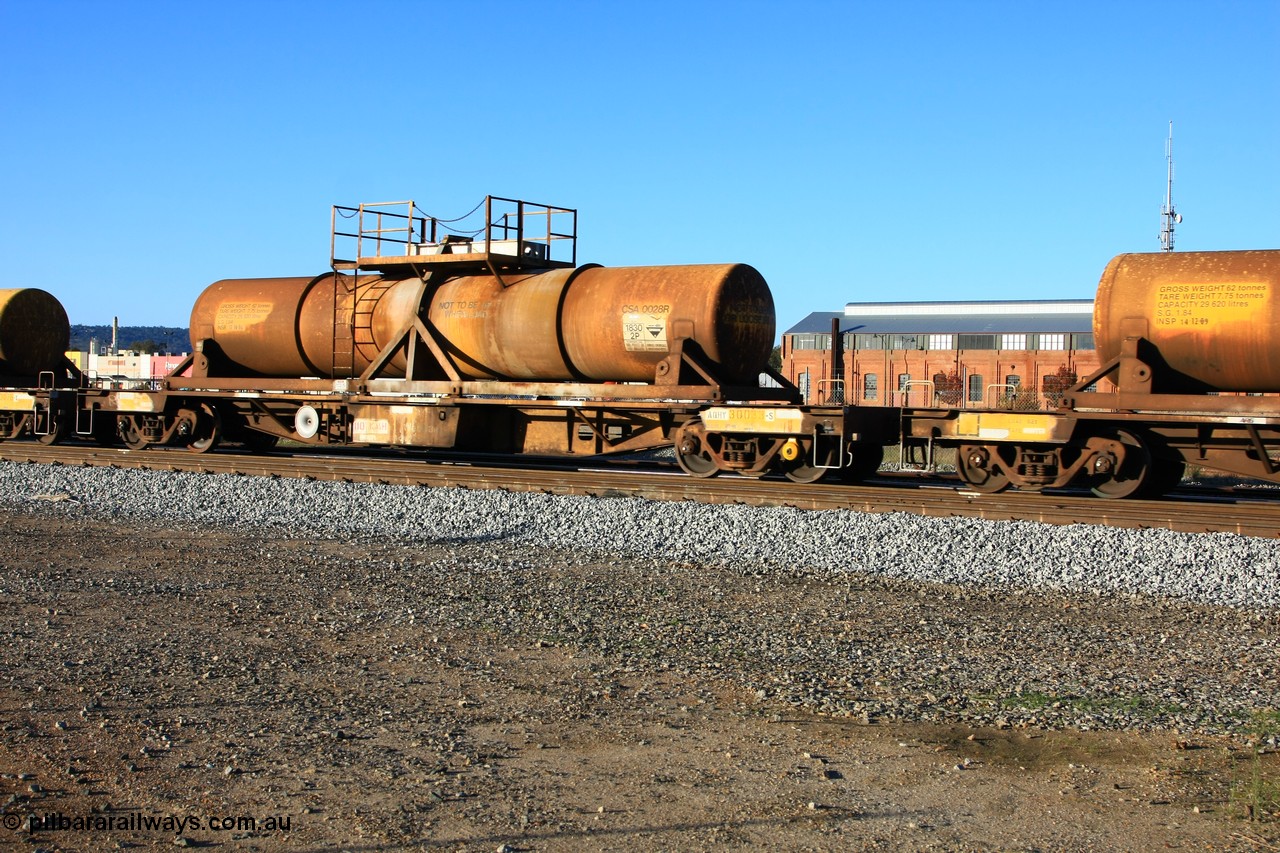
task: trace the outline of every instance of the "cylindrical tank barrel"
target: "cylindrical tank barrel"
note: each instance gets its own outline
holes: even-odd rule
[[[193,345],[205,339],[214,340],[221,350],[221,355],[239,369],[251,374],[280,377],[333,376],[335,340],[335,303],[346,308],[338,321],[349,323],[351,315],[350,280],[327,274],[315,277],[300,277],[222,280],[208,287],[196,301],[191,317],[190,330]],[[370,278],[357,279],[357,286],[367,286]]]
[[[751,266],[736,264],[623,268],[584,267],[527,274],[458,276],[426,291],[420,279],[347,278],[324,275],[314,278],[227,280],[212,284],[198,299],[190,320],[193,342],[211,338],[238,369],[267,376],[329,376],[359,373],[418,316],[424,316],[463,378],[532,381],[653,381],[657,364],[669,354],[678,338],[693,339],[729,382],[752,382],[767,363],[775,329],[772,297],[761,275]],[[403,376],[406,355],[400,350],[381,375]]]
[[[0,374],[29,376],[48,370],[56,370],[61,364],[70,343],[70,327],[65,309],[55,297],[43,290],[27,288],[23,289],[0,289]]]
[[[1157,347],[1161,364],[1153,365],[1157,391],[1174,393],[1213,390],[1231,392],[1280,392],[1280,250],[1211,252],[1177,252],[1119,255],[1110,262],[1101,278],[1095,304],[1093,326],[1098,357],[1104,363],[1119,355],[1125,337],[1144,337]]]

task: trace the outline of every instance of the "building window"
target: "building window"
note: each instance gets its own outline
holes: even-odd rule
[[[854,347],[860,350],[881,350],[885,349],[885,336],[881,334],[858,334],[855,336]]]
[[[829,350],[831,338],[830,334],[797,334],[792,336],[792,350]]]
[[[950,350],[954,349],[954,336],[950,334],[930,334],[928,337],[928,350]]]
[[[1064,364],[1051,374],[1043,375],[1041,389],[1045,399],[1053,405],[1058,405],[1067,390],[1076,384],[1078,380],[1078,374],[1069,366]]]
[[[863,375],[863,398],[869,400],[877,400],[878,379],[876,374],[872,373],[868,373]]]
[[[921,336],[915,335],[903,335],[896,334],[892,335],[888,335],[888,344],[887,348],[891,350],[915,350],[921,348]]]
[[[959,349],[964,350],[992,350],[996,349],[996,340],[994,335],[988,334],[963,334],[959,336]]]
[[[1077,334],[1072,336],[1074,340],[1073,345],[1073,349],[1080,350],[1090,350],[1094,349],[1094,338],[1092,334]]]
[[[1012,387],[1015,391],[1020,388],[1021,382],[1021,377],[1018,375],[1005,375],[1005,384]]]
[[[1003,334],[999,337],[1001,341],[1000,350],[1025,350],[1027,347],[1027,335],[1025,334]]]
[[[968,401],[981,403],[984,399],[983,377],[979,374],[971,374],[968,378]]]
[[[953,372],[949,374],[938,372],[933,375],[934,397],[936,403],[946,406],[956,406],[961,402],[963,386],[959,375]]]
[[[1066,335],[1061,333],[1053,334],[1040,334],[1038,348],[1041,350],[1065,350],[1066,346]]]
[[[908,373],[903,373],[898,375],[898,390],[901,391],[905,390],[911,380],[911,375]]]

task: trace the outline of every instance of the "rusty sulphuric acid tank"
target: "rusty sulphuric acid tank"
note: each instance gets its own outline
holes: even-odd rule
[[[23,289],[0,289],[0,375],[31,376],[47,370],[56,370],[62,362],[70,342],[70,331],[68,318],[64,308],[55,297],[43,290],[27,288]]]
[[[1280,250],[1177,252],[1118,255],[1108,264],[1099,283],[1093,321],[1096,349],[1103,364],[1119,355],[1125,337],[1137,334],[1155,343],[1165,367],[1156,371],[1157,390],[1168,393],[1205,391],[1250,392],[1280,392]]]
[[[694,339],[730,383],[753,383],[766,364],[774,337],[775,319],[772,296],[761,274],[749,265],[735,264],[612,268],[593,266],[505,275],[501,281],[490,274],[453,277],[426,293],[430,302],[425,313],[463,378],[532,381],[653,382],[656,367],[679,337]],[[352,279],[326,274],[312,278],[245,279],[217,281],[200,294],[191,316],[192,340],[212,339],[239,371],[270,377],[332,376],[335,372],[334,322],[349,323],[354,304],[355,357],[339,356],[335,363],[353,366],[357,375],[421,313],[422,281],[363,275],[355,279],[354,298],[347,288]],[[389,378],[404,376],[406,355],[401,350],[380,375]]]

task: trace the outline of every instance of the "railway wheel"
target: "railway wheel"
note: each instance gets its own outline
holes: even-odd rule
[[[718,465],[705,446],[704,433],[700,421],[693,420],[684,426],[677,440],[675,450],[677,463],[681,469],[691,476],[699,478],[709,478],[721,473]]]
[[[1123,499],[1140,493],[1150,484],[1152,473],[1152,458],[1148,448],[1138,434],[1127,430],[1117,430],[1105,437],[1122,445],[1119,453],[1100,453],[1094,460],[1092,465],[1095,477],[1092,489],[1093,495],[1106,499]]]
[[[43,445],[48,446],[59,443],[65,438],[69,431],[64,420],[60,419],[52,423],[48,432],[44,434],[39,434],[35,436],[38,442]]]
[[[827,441],[815,450],[813,445],[807,441],[802,446],[802,451],[794,460],[785,463],[783,471],[786,478],[794,482],[806,484],[818,482],[826,476],[839,462],[838,456],[840,449],[838,442]]]
[[[187,445],[187,449],[196,453],[204,453],[214,448],[218,443],[222,434],[222,425],[221,416],[216,406],[209,403],[201,403],[197,412],[196,424],[192,439]]]
[[[132,450],[141,450],[146,448],[151,444],[142,431],[140,421],[133,416],[121,415],[119,419],[118,430],[120,436],[126,447]]]
[[[961,479],[969,488],[981,493],[998,493],[1008,488],[1010,484],[1009,477],[1000,464],[999,458],[991,455],[985,447],[973,445],[961,445],[957,451],[957,471]]]

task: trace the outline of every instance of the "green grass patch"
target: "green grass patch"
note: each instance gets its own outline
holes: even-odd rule
[[[1280,709],[1257,710],[1243,730],[1251,737],[1250,757],[1239,778],[1230,786],[1229,803],[1239,815],[1251,821],[1274,821],[1280,813],[1280,768],[1276,764],[1274,752],[1269,753],[1270,759],[1264,759],[1266,752],[1265,742],[1269,739],[1280,737]]]
[[[1175,703],[1157,703],[1141,697],[1094,697],[1071,694],[1054,694],[1037,691],[1028,691],[999,699],[997,703],[1003,709],[1032,711],[1063,710],[1081,713],[1104,714],[1121,714],[1150,719],[1186,711],[1186,707]]]

